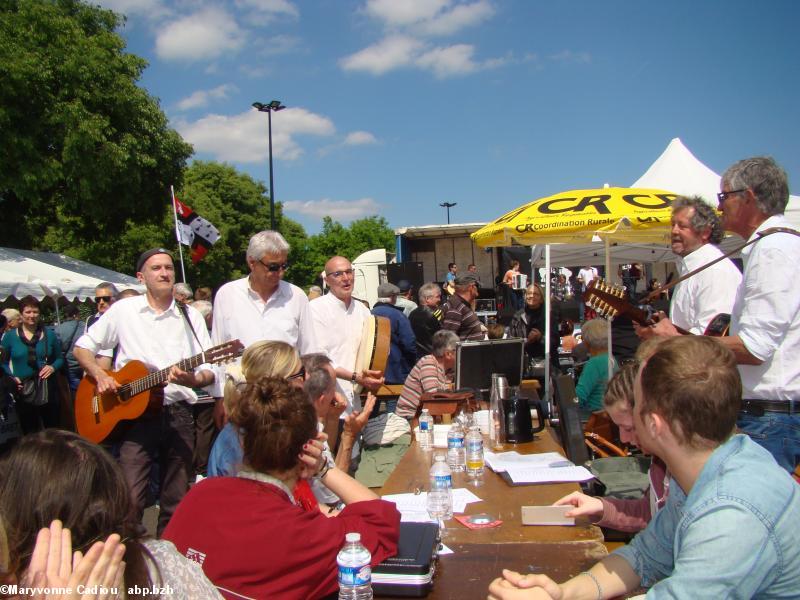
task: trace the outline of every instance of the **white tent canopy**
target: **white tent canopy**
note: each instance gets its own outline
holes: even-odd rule
[[[143,288],[135,278],[61,254],[4,248],[0,248],[0,302],[10,297],[22,298],[29,295],[41,300],[46,296],[55,297],[63,296],[70,300],[77,299],[82,301],[93,296],[96,285],[102,282],[111,282],[120,290],[130,288],[143,292]]]
[[[686,147],[679,138],[674,138],[659,157],[637,181],[633,183],[631,187],[653,188],[664,189],[682,195],[698,195],[711,205],[717,207],[716,195],[720,190],[720,176],[696,158]],[[790,195],[785,214],[795,228],[800,228],[800,196]]]
[[[696,158],[678,138],[674,138],[659,157],[631,187],[637,188],[662,189],[682,195],[698,195],[712,205],[716,207],[716,195],[720,190],[720,176]],[[598,237],[589,244],[551,244],[551,266],[605,265],[605,245]],[[610,250],[614,264],[631,262],[650,263],[674,262],[676,258],[668,246],[652,244],[612,244]],[[795,228],[800,229],[800,197],[791,195],[785,213]],[[744,242],[736,234],[727,236],[720,245],[724,252],[732,250]],[[544,265],[544,245],[537,245],[532,248],[532,259],[534,266]]]

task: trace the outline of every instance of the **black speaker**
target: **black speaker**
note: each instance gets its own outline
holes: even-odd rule
[[[425,282],[423,276],[423,266],[422,262],[405,262],[403,263],[391,263],[387,265],[387,277],[389,282],[397,285],[400,281],[404,279],[409,281],[413,287],[415,294]]]

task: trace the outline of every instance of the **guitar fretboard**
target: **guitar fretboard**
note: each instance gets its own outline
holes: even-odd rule
[[[153,372],[144,377],[120,386],[117,393],[124,398],[129,398],[150,389],[167,381],[168,375],[171,369],[175,366],[184,371],[192,370],[206,361],[204,352],[203,352],[174,364],[158,371]]]

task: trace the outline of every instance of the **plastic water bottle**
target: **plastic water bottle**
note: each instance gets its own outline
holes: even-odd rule
[[[430,450],[434,447],[433,435],[434,425],[433,418],[430,414],[428,409],[423,409],[419,421],[419,434],[418,439],[419,445],[422,450]]]
[[[345,544],[337,555],[339,590],[339,600],[372,600],[373,596],[371,581],[371,555],[368,549],[361,544],[361,537],[359,533],[347,533]]]
[[[465,450],[464,445],[465,433],[460,423],[456,419],[448,431],[447,441],[448,445],[447,462],[452,472],[463,472],[465,469]]]
[[[470,427],[465,439],[466,451],[466,467],[467,475],[476,483],[483,478],[484,466],[483,439],[479,428],[476,424]]]
[[[444,454],[436,454],[434,458],[434,462],[430,470],[430,488],[427,497],[427,509],[430,517],[441,521],[452,518],[453,514],[452,493],[452,478],[451,471],[446,462]]]

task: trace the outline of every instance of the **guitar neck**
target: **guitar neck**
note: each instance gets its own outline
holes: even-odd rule
[[[624,289],[607,283],[598,277],[587,286],[586,293],[590,306],[596,310],[601,316],[612,319],[619,315],[625,315],[644,327],[652,325],[655,321],[652,314],[636,306],[630,302]],[[690,332],[676,326],[677,331],[686,336]]]
[[[173,367],[177,367],[181,370],[185,371],[189,371],[206,362],[205,357],[205,353],[200,353],[196,355],[180,361],[161,370],[150,373],[146,376],[131,382],[126,386],[127,389],[120,391],[127,396],[133,396],[157,386],[167,381],[169,373]]]

